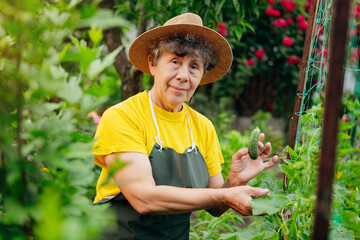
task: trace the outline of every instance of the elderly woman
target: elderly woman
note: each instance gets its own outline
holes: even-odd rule
[[[206,84],[217,80],[227,72],[232,62],[232,51],[227,41],[215,31],[203,26],[201,18],[195,14],[187,13],[171,19],[162,26],[148,31],[138,37],[132,44],[129,50],[129,57],[132,64],[140,70],[154,76],[154,84],[151,90],[142,92],[106,110],[98,127],[93,152],[96,156],[95,163],[103,168],[97,184],[95,203],[110,202],[117,216],[118,228],[107,237],[114,239],[189,239],[189,217],[193,210],[205,209],[215,216],[219,216],[230,207],[244,215],[250,215],[252,208],[249,202],[253,196],[258,197],[266,195],[268,190],[247,186],[247,182],[263,170],[276,164],[277,156],[272,157],[271,161],[265,162],[271,151],[270,143],[262,144],[264,133],[259,136],[259,157],[255,160],[250,159],[247,149],[240,149],[233,155],[230,173],[225,181],[221,173],[221,165],[224,161],[217,136],[213,125],[207,118],[188,106],[185,102],[191,98],[199,84]],[[103,184],[116,160],[124,161],[127,165],[115,173],[112,184]]]

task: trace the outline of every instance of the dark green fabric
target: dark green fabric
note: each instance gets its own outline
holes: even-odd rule
[[[104,239],[125,239],[168,240],[172,239],[177,240],[185,240],[189,239],[190,217],[191,213],[168,215],[150,215],[152,214],[141,215],[133,209],[121,192],[118,196],[111,200],[111,207],[116,214],[118,223],[118,229],[112,233],[107,233]],[[164,185],[191,188],[206,188],[209,181],[209,175],[207,167],[203,157],[197,147],[193,150],[189,152],[188,150],[181,154],[168,147],[160,149],[159,145],[155,144],[149,157],[156,185]]]
[[[183,154],[177,153],[174,149],[167,147],[163,148],[160,152],[160,146],[156,143],[149,157],[151,163],[153,176],[155,181],[157,185],[167,185],[180,187],[193,188],[206,188],[208,184],[209,180],[209,175],[206,163],[200,152],[198,148],[195,149],[188,153],[188,148]]]

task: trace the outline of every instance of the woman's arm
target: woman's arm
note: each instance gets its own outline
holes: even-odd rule
[[[253,196],[263,196],[269,193],[267,189],[254,188],[247,186],[242,186],[230,188],[193,188],[195,189],[166,186],[156,186],[152,174],[150,162],[147,156],[141,153],[137,153],[127,152],[108,155],[105,158],[106,164],[110,169],[116,158],[129,164],[115,173],[114,179],[124,195],[135,210],[142,214],[152,213],[153,214],[174,214],[194,211],[200,209],[221,208],[219,209],[231,207],[243,215],[250,215],[252,207],[249,202]]]

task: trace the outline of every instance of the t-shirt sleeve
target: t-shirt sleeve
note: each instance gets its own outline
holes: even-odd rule
[[[205,160],[207,164],[210,177],[214,176],[220,173],[221,171],[221,164],[224,163],[223,155],[222,154],[220,145],[219,140],[214,127],[212,123],[209,120],[208,129],[207,147],[205,155]]]
[[[136,114],[127,106],[123,106],[110,108],[105,111],[98,126],[95,136],[95,142],[93,146],[92,151],[95,156],[94,163],[101,167],[106,167],[104,156],[112,153],[123,152],[137,152],[147,154],[145,143],[145,138]]]

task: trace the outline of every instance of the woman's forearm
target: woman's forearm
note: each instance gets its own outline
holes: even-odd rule
[[[126,187],[123,192],[123,193],[130,203],[139,213],[144,214],[150,213],[153,214],[175,214],[189,212],[204,209],[225,207],[226,201],[226,189],[219,189],[197,188],[196,189],[167,186],[162,185],[160,186],[155,186],[145,183],[141,184],[133,184],[131,191],[126,191]]]

